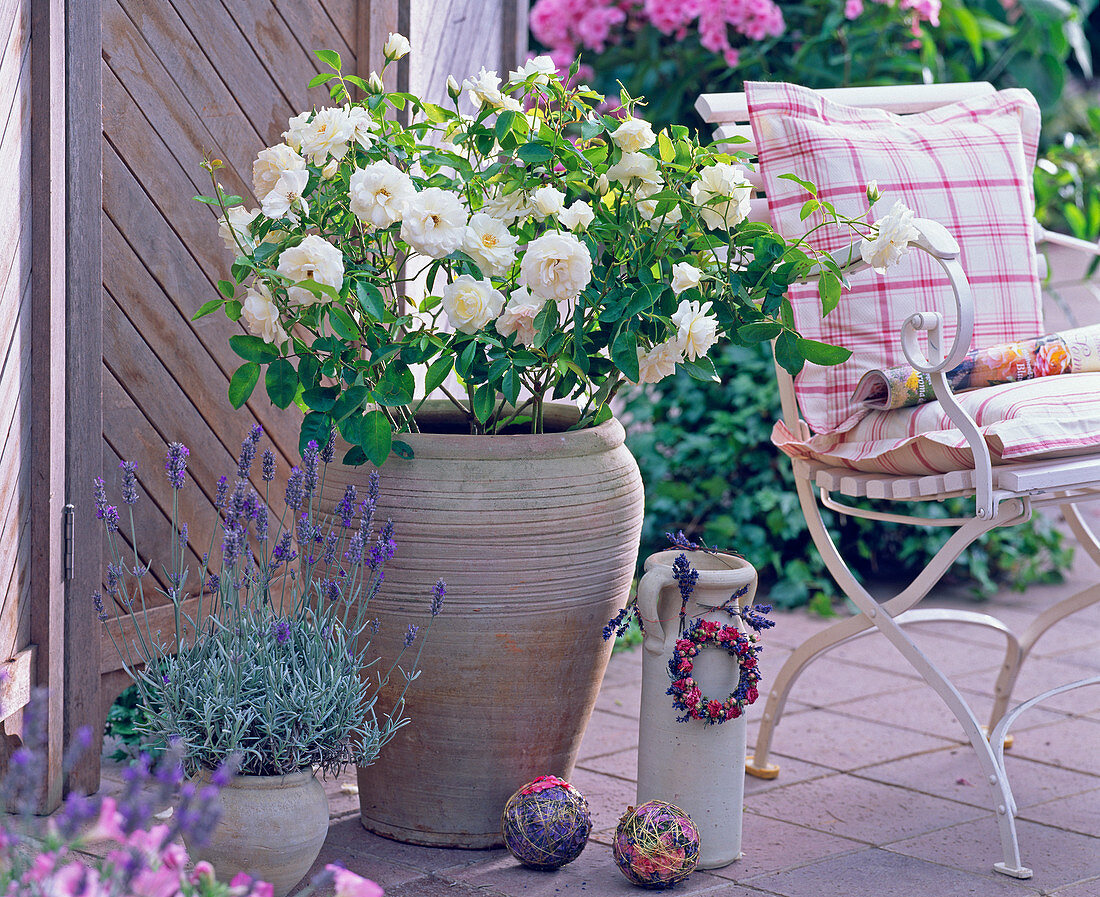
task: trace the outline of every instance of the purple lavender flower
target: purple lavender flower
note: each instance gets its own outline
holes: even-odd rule
[[[343,527],[349,527],[353,521],[355,513],[356,493],[356,487],[352,484],[347,484],[345,490],[344,496],[338,504],[336,508],[336,514],[339,518]]]
[[[105,622],[109,616],[105,608],[102,596],[99,590],[95,590],[92,594],[92,599],[98,618],[101,622]]]
[[[330,429],[329,437],[320,453],[320,460],[326,464],[331,463],[334,459],[337,430],[335,426]]]
[[[242,546],[242,535],[235,525],[228,524],[224,527],[223,534],[222,552],[223,554],[223,563],[225,567],[234,567],[239,558]]]
[[[375,542],[372,546],[368,563],[371,569],[377,570],[394,556],[396,544],[393,538],[394,533],[392,520],[387,520]]]
[[[181,526],[178,534],[179,546],[181,551],[187,548],[189,537],[188,525],[185,521]]]
[[[277,569],[281,564],[285,562],[289,563],[297,554],[291,550],[291,533],[287,531],[282,533],[273,551],[273,556],[274,560],[273,569]]]
[[[208,589],[213,593],[218,593],[220,590],[220,579],[217,573],[211,573],[207,583]]]
[[[271,634],[279,646],[283,645],[289,640],[291,633],[290,623],[286,620],[277,620],[273,622],[271,629]]]
[[[218,480],[216,494],[214,504],[215,508],[220,510],[225,507],[228,494],[228,481],[226,476],[222,475]]]
[[[331,604],[337,602],[340,597],[340,587],[338,581],[334,580],[330,580],[325,583],[324,592],[326,600]]]
[[[413,624],[409,624],[408,628],[404,636],[404,645],[406,648],[411,647],[415,640],[416,639],[419,627]]]
[[[168,478],[174,489],[178,490],[184,485],[186,468],[189,450],[183,443],[175,442],[169,444],[165,468]]]
[[[121,565],[108,564],[106,570],[107,577],[106,582],[106,591],[109,596],[115,597],[119,594],[120,586],[125,570]]]
[[[302,457],[304,472],[304,489],[307,497],[312,496],[318,484],[319,478],[319,469],[318,464],[319,460],[318,445],[316,440],[310,440]]]
[[[257,424],[252,427],[248,435],[242,443],[238,463],[238,477],[247,479],[250,475],[252,466],[255,458],[257,444],[262,434],[262,427]]]
[[[675,533],[669,532],[665,533],[666,538],[671,546],[685,550],[700,550],[701,546],[697,543],[693,542],[684,534],[683,530],[679,530]]]
[[[266,542],[269,534],[269,517],[268,508],[262,503],[258,503],[254,509],[253,516],[256,522],[256,535],[259,540]]]
[[[227,518],[229,522],[234,523],[248,517],[250,509],[248,505],[248,482],[243,479],[238,479],[229,500]]]
[[[334,530],[330,532],[325,541],[325,550],[323,556],[323,560],[325,564],[330,565],[336,563],[336,556],[339,537],[338,532]]]
[[[693,568],[685,555],[681,553],[673,562],[673,577],[678,585],[682,600],[681,617],[685,614],[687,602],[694,590],[695,584],[699,576],[698,571]]]
[[[94,480],[94,499],[96,507],[96,517],[101,520],[104,519],[105,511],[107,507],[107,501],[105,491],[105,485],[102,477],[96,477]]]
[[[446,594],[446,582],[440,578],[434,586],[432,591],[431,616],[435,618],[442,610]]]
[[[359,566],[362,562],[365,546],[365,530],[361,528],[353,534],[349,541],[347,549],[344,556],[353,566]]]
[[[300,510],[304,501],[303,486],[304,475],[300,468],[294,467],[288,480],[286,492],[286,503],[288,507],[294,510]]]
[[[110,533],[114,533],[118,531],[119,519],[119,514],[116,506],[108,505],[103,509],[103,518],[106,529]]]
[[[274,480],[275,476],[275,455],[271,449],[265,449],[262,458],[262,478],[264,482],[270,482]]]
[[[136,462],[130,461],[120,461],[119,466],[123,472],[122,477],[122,501],[127,505],[134,505],[138,499],[136,473]]]

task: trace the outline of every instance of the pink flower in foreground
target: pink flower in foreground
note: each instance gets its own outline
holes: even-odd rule
[[[847,20],[853,20],[859,17],[864,12],[863,0],[846,0],[844,14]]]
[[[334,876],[335,893],[336,897],[383,897],[383,889],[374,882],[352,873],[347,870],[333,864],[327,864],[326,870],[332,872]]]

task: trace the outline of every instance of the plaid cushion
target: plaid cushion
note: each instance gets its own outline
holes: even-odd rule
[[[1079,373],[1010,383],[956,394],[959,402],[977,422],[995,463],[1070,456],[1095,451],[1100,442],[1100,373]],[[819,434],[802,443],[780,421],[773,430],[772,441],[789,456],[865,472],[916,475],[945,472],[974,467],[973,456],[961,432],[955,428],[938,401],[892,411],[872,411],[844,434]]]
[[[917,114],[901,116],[880,110],[849,107],[829,101],[815,91],[784,83],[747,83],[745,87],[768,202],[775,228],[788,237],[803,236],[816,217],[801,222],[800,211],[809,194],[796,183],[778,176],[789,171],[815,184],[821,197],[852,218],[867,211],[866,187],[875,180],[882,195],[870,218],[884,215],[898,198],[919,216],[941,222],[960,242],[962,264],[972,287],[975,310],[974,346],[981,348],[1043,334],[1040,293],[1032,231],[1032,173],[1036,156],[1040,119],[1037,104],[1026,90],[1007,90]],[[816,284],[796,286],[790,292],[797,327],[804,336],[847,347],[855,354],[837,368],[808,365],[795,380],[801,414],[815,433],[839,433],[854,426],[866,412],[850,400],[856,383],[866,370],[906,363],[900,344],[901,323],[915,310],[939,310],[948,314],[950,335],[954,302],[947,278],[932,258],[915,249],[883,276],[867,271],[853,276],[838,308],[822,321]],[[853,236],[828,227],[809,238],[815,248],[835,251],[848,245]]]

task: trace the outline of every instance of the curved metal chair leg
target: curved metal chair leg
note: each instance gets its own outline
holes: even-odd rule
[[[1019,652],[1015,655],[1008,651],[995,685],[995,698],[990,717],[990,731],[994,728],[1006,713],[1022,664],[1038,640],[1053,626],[1074,613],[1100,600],[1100,584],[1096,584],[1047,608],[1030,623],[1020,638]],[[1076,506],[1071,503],[1060,506],[1066,520],[1082,548],[1094,562],[1100,565],[1100,540],[1084,520]]]

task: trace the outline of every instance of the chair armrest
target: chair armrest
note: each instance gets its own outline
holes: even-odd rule
[[[1034,226],[1035,240],[1037,244],[1048,243],[1064,247],[1081,253],[1095,256],[1100,255],[1100,241],[1093,242],[1057,232],[1048,230],[1044,228],[1036,222]]]

